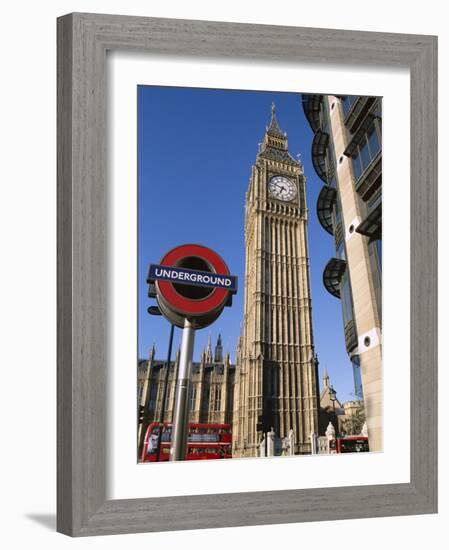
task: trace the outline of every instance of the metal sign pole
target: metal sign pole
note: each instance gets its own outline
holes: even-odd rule
[[[156,454],[156,460],[159,461],[160,459],[160,451],[161,447],[162,437],[164,426],[164,420],[166,409],[167,394],[168,390],[169,380],[170,367],[171,363],[171,356],[173,340],[174,332],[174,324],[171,325],[170,333],[165,375],[164,387],[161,406],[160,421],[161,425],[159,429],[157,445]]]
[[[186,456],[188,424],[188,414],[189,410],[188,405],[188,394],[191,375],[195,331],[190,322],[186,317],[184,325],[181,348],[181,352],[176,391],[176,395],[175,408],[173,416],[172,439],[172,444],[170,450],[170,461],[185,460]]]

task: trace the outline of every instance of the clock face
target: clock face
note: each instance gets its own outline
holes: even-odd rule
[[[268,184],[269,194],[273,197],[279,200],[286,201],[290,201],[294,199],[296,195],[296,185],[291,181],[285,177],[281,176],[275,176],[270,179]]]

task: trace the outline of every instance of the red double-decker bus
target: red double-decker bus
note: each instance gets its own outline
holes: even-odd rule
[[[205,424],[189,423],[188,440],[185,460],[204,460],[211,459],[232,458],[232,436],[231,425],[227,424]],[[141,459],[142,462],[153,462],[158,461],[157,452],[157,445],[161,423],[153,422],[148,427],[145,436]],[[160,449],[159,461],[168,461],[171,443],[172,427],[171,423],[164,423],[163,428]]]
[[[337,447],[336,452],[339,453],[369,452],[369,447],[368,438],[363,436],[345,436],[347,437],[337,438]]]

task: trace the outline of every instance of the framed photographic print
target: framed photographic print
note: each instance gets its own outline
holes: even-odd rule
[[[436,37],[83,14],[71,14],[58,21],[58,530],[73,536],[295,522],[436,512],[437,501],[436,370]]]

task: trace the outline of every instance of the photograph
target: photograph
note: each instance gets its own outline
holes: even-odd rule
[[[147,546],[188,550],[271,549],[283,544],[301,546],[362,544],[368,550],[401,546],[411,550],[442,546],[447,537],[449,494],[444,460],[449,454],[444,418],[438,422],[449,377],[439,336],[448,325],[449,312],[438,276],[445,273],[449,248],[438,234],[449,198],[449,185],[438,185],[439,152],[446,151],[449,134],[438,113],[447,109],[449,39],[442,1],[412,7],[381,0],[371,9],[324,0],[318,4],[227,1],[118,2],[62,0],[42,3],[5,2],[3,29],[3,150],[2,270],[4,434],[2,539],[6,548],[44,548],[48,550],[111,550]]]
[[[137,94],[138,244],[137,462],[279,457],[383,451],[382,298],[382,97],[365,96],[138,85]]]

